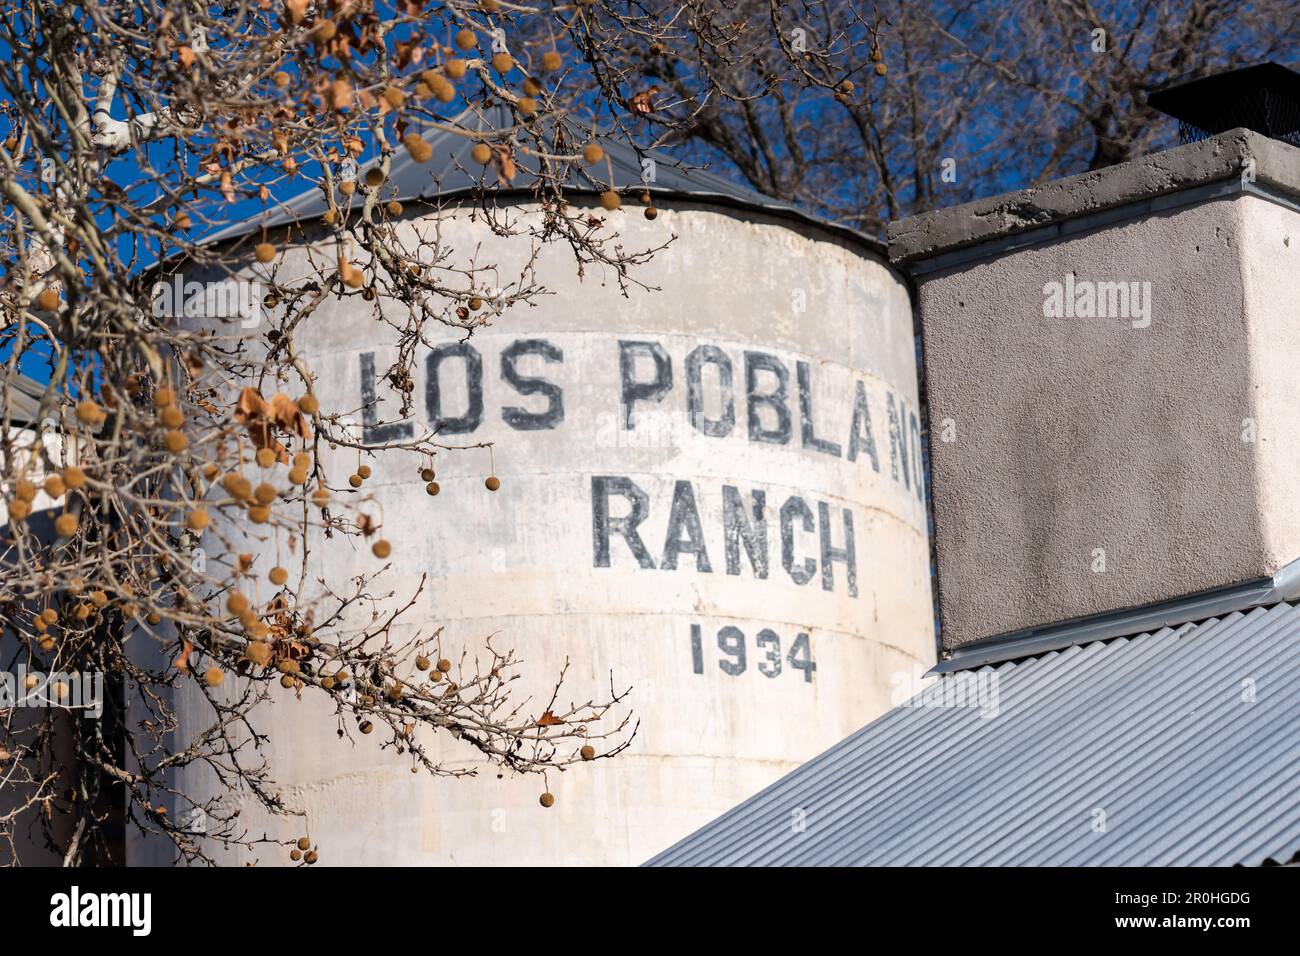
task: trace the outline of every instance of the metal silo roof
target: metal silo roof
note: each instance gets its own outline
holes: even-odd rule
[[[20,427],[34,424],[45,389],[44,385],[20,373],[15,373],[0,380],[0,387],[7,387],[9,397],[8,410],[12,424]]]
[[[853,228],[825,220],[794,205],[741,186],[721,176],[697,167],[690,167],[661,150],[638,150],[619,138],[600,133],[594,136],[570,124],[571,139],[579,143],[592,139],[601,145],[610,164],[603,160],[585,170],[571,166],[564,188],[577,194],[592,194],[612,185],[618,189],[646,190],[656,197],[687,199],[778,214],[812,224],[864,245],[883,256],[886,250],[882,242]],[[417,163],[404,148],[392,155],[388,180],[383,193],[385,199],[438,201],[467,196],[483,189],[489,197],[516,199],[532,196],[532,188],[497,184],[492,171],[483,176],[483,166],[470,158],[475,139],[440,129],[424,134],[433,151],[429,162]],[[320,190],[314,187],[269,209],[266,215],[227,226],[204,238],[205,244],[241,237],[266,227],[271,228],[321,216],[328,207]],[[519,125],[511,111],[499,104],[483,110],[468,109],[450,124],[466,130],[500,131]],[[654,161],[654,182],[644,184],[642,163],[646,158]],[[359,165],[359,176],[378,161],[374,159]],[[612,170],[612,183],[605,182]]]
[[[1290,862],[1300,847],[1300,610],[1283,603],[1139,635],[1069,647],[1025,659],[944,676],[985,683],[991,717],[970,706],[902,705],[649,861],[649,865],[1253,865]]]

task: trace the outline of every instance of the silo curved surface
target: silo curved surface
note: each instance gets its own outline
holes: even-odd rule
[[[532,777],[432,779],[369,738],[340,742],[330,707],[276,689],[276,705],[258,711],[272,738],[266,752],[288,803],[305,811],[324,864],[633,864],[641,862],[885,711],[898,680],[932,663],[935,655],[912,316],[907,287],[871,248],[789,216],[682,201],[671,203],[650,223],[634,207],[612,215],[629,250],[676,240],[633,274],[656,291],[627,290],[596,268],[579,280],[571,254],[556,244],[543,249],[536,271],[551,294],[506,312],[470,337],[440,326],[417,358],[412,431],[441,422],[447,443],[494,447],[441,453],[436,464],[441,494],[429,498],[411,456],[381,455],[366,486],[395,551],[383,591],[419,595],[404,627],[426,634],[438,626],[446,656],[475,651],[488,637],[522,657],[519,699],[531,690],[539,713],[562,666],[570,662],[562,700],[601,699],[626,686],[640,729],[627,752],[548,776],[555,807],[539,806],[542,782]],[[386,419],[400,403],[382,380],[397,346],[352,299],[332,299],[295,336],[325,409],[354,409],[373,393]],[[452,248],[518,267],[522,250],[461,209],[440,227]],[[329,577],[343,579],[379,564],[364,547],[344,543],[315,551]],[[265,816],[248,800],[242,822],[252,830],[294,839],[304,824]],[[430,740],[449,765],[477,766],[473,752],[451,738]],[[357,465],[356,453],[339,449],[322,457],[336,485]],[[307,245],[285,250],[285,275],[307,272]],[[220,858],[284,863],[288,855],[264,848]],[[184,771],[182,789],[215,785],[197,769]],[[332,261],[334,247],[322,237],[315,261]],[[199,713],[181,697],[181,727]],[[490,472],[501,480],[496,494],[483,487]],[[398,229],[421,228],[415,215]]]

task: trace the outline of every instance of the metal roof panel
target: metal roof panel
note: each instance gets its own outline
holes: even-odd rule
[[[938,680],[985,681],[997,704],[995,716],[981,716],[979,707],[923,704],[923,695],[890,712],[649,861],[648,865],[1245,865],[1290,861],[1300,848],[1300,610],[1282,603],[1138,635],[1067,647],[1030,658],[943,675]]]

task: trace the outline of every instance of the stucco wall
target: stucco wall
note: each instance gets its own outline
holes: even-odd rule
[[[1297,270],[1296,213],[1261,198],[1240,194],[1164,212],[1136,212],[1136,218],[1070,238],[1024,248],[921,278],[919,294],[930,393],[935,514],[944,643],[949,649],[983,637],[1169,599],[1267,576],[1300,554],[1296,499],[1296,330],[1289,304]],[[1150,283],[1151,319],[1044,317],[1045,284],[1072,281]],[[942,441],[945,419],[955,426],[955,441]]]

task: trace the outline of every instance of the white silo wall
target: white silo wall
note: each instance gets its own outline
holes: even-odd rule
[[[636,207],[612,214],[629,250],[680,238],[633,275],[659,291],[620,291],[613,277],[592,266],[580,282],[567,247],[551,245],[541,254],[537,277],[553,294],[507,311],[467,340],[481,364],[481,421],[449,443],[493,442],[499,493],[483,487],[491,468],[486,450],[441,453],[436,464],[441,495],[427,497],[413,456],[392,453],[369,461],[375,473],[363,489],[395,550],[383,590],[405,599],[428,576],[403,633],[444,627],[441,652],[455,661],[488,638],[523,657],[518,697],[531,687],[537,714],[566,658],[572,663],[560,702],[598,700],[626,686],[640,729],[628,752],[549,775],[555,807],[541,808],[537,777],[432,779],[370,737],[339,741],[332,709],[274,688],[279,703],[258,713],[272,741],[266,751],[288,803],[306,811],[323,864],[637,864],[885,711],[898,679],[932,663],[935,654],[911,308],[904,283],[871,253],[810,226],[757,213],[678,205],[648,223]],[[332,299],[294,339],[326,410],[358,408],[367,353],[380,376],[397,355],[392,330],[373,321],[359,299]],[[527,242],[503,240],[462,211],[441,230],[462,258],[479,246],[478,262],[519,263]],[[469,407],[465,355],[452,352],[437,365],[441,417],[461,419]],[[311,542],[327,578],[338,581],[381,564],[364,545]],[[746,367],[783,369],[788,378],[784,417],[760,399],[752,436]],[[626,408],[624,377],[651,382],[652,359],[621,361],[619,356],[658,352],[671,366],[671,387]],[[768,539],[755,564],[735,532],[740,512],[752,523],[759,495]],[[305,831],[301,821],[265,817],[248,799],[243,824],[289,840]],[[415,371],[415,433],[429,421],[429,350],[421,345]],[[517,376],[543,379],[559,392],[562,416],[549,390],[524,395],[503,375],[503,354],[515,346]],[[444,735],[434,745],[450,763],[477,766],[473,751]],[[336,485],[357,467],[356,453],[339,450],[324,459]],[[727,427],[718,367],[730,365],[735,422]],[[288,862],[287,849],[224,855],[226,861]],[[620,533],[635,497],[647,510],[634,535]],[[381,417],[391,419],[400,399],[380,381]],[[299,247],[285,252],[283,276],[306,269]],[[185,771],[180,785],[201,791],[214,784],[197,771]],[[454,330],[429,325],[430,335],[449,347],[462,339]],[[768,393],[777,373],[757,371],[754,391]],[[201,719],[183,699],[181,731]],[[841,555],[851,520],[853,573]],[[315,261],[332,263],[332,244],[320,243]],[[676,501],[678,547],[666,543]],[[704,554],[690,534],[697,513]],[[745,660],[724,651],[743,643]],[[687,397],[701,398],[693,421]]]

